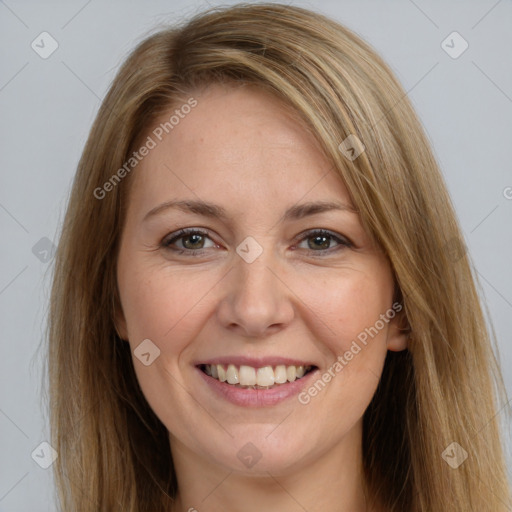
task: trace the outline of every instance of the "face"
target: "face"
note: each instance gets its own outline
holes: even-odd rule
[[[283,474],[316,462],[329,454],[349,454],[360,438],[362,416],[376,389],[387,351],[405,349],[405,340],[396,327],[396,311],[393,307],[393,277],[387,260],[366,234],[342,181],[310,135],[275,98],[253,87],[228,88],[216,85],[193,95],[198,104],[174,126],[137,166],[133,176],[118,262],[118,281],[122,310],[117,321],[118,332],[130,345],[137,377],[148,403],[168,429],[174,458],[179,461],[181,454],[210,466],[254,474]],[[322,202],[340,205],[338,209],[309,209],[303,205]],[[168,121],[175,107],[152,127]],[[216,205],[212,207],[190,206],[192,202]],[[180,200],[181,207],[170,205]]]

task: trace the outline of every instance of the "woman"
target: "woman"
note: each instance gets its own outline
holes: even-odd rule
[[[386,65],[366,43],[332,20],[300,8],[274,3],[213,9],[176,28],[164,29],[140,43],[120,69],[98,113],[78,168],[58,250],[50,313],[49,358],[53,445],[60,455],[54,465],[63,510],[184,511],[250,510],[424,511],[508,511],[510,497],[497,416],[505,394],[453,207],[426,138],[405,93]]]

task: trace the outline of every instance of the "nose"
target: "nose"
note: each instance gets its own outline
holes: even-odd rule
[[[287,284],[283,271],[269,249],[265,249],[255,260],[249,263],[237,255],[234,262],[234,267],[230,271],[224,282],[224,293],[218,308],[218,319],[226,329],[234,331],[240,336],[252,338],[263,338],[284,328],[292,321],[294,315],[293,298],[293,293]]]

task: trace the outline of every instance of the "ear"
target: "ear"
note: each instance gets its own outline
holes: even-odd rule
[[[390,321],[388,326],[387,341],[387,346],[388,350],[396,352],[402,351],[408,348],[408,342],[410,330],[411,330],[406,317],[405,312],[402,308]]]

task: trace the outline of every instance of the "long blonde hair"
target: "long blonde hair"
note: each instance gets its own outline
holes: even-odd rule
[[[321,15],[296,7],[278,4],[241,4],[203,12],[180,26],[162,29],[142,41],[131,53],[116,76],[94,122],[75,177],[56,258],[49,319],[48,359],[52,444],[59,454],[54,466],[59,501],[65,512],[111,510],[134,512],[169,510],[177,489],[166,428],[153,413],[138,386],[128,345],[117,337],[114,320],[119,307],[116,277],[116,264],[131,174],[98,199],[96,193],[127,160],[156,118],[199,87],[218,82],[255,84],[275,94],[298,114],[323,149],[347,187],[367,231],[388,256],[396,281],[396,299],[403,301],[403,323],[410,330],[408,351],[388,354],[378,389],[364,416],[363,447],[365,479],[371,494],[391,511],[432,512],[500,511],[511,501],[498,420],[499,403],[507,398],[475,286],[476,281],[449,195],[427,139],[407,97],[391,71],[371,47],[346,28]],[[347,159],[338,147],[348,135],[356,136],[366,148],[356,160]],[[467,458],[456,469],[447,458],[463,454],[454,441],[467,452]]]

